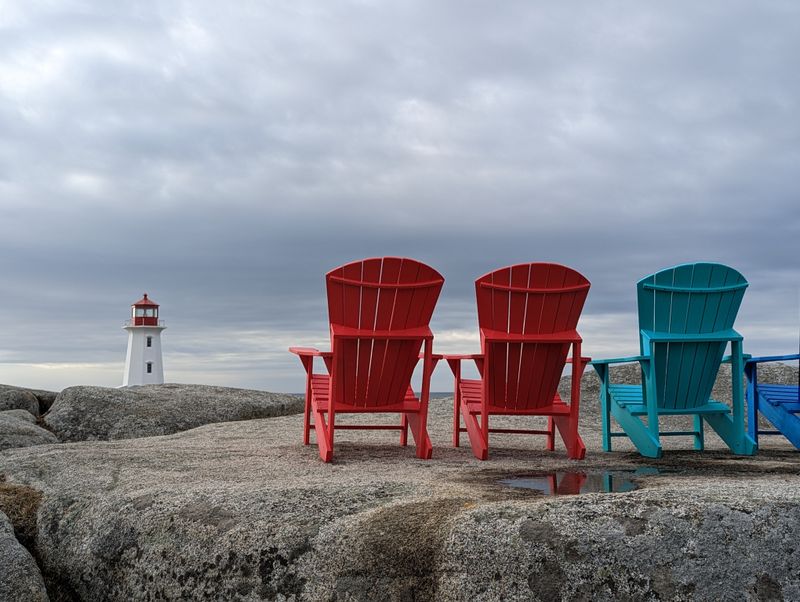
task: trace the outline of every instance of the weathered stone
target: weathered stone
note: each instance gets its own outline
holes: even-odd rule
[[[0,512],[0,600],[11,602],[36,602],[49,600],[41,574],[33,557],[17,540],[14,535],[14,530],[6,515]]]
[[[61,392],[43,422],[64,441],[107,440],[166,435],[211,423],[244,420],[277,416],[301,412],[303,407],[302,399],[296,396],[243,389],[197,385],[164,384],[124,388],[111,388],[80,386],[68,388]]]
[[[38,415],[47,411],[55,400],[58,394],[57,392],[37,389],[32,389],[21,387],[0,384],[0,398],[4,392],[15,391],[17,392],[21,391],[31,393],[38,400],[38,404],[35,414]]]
[[[0,385],[0,411],[15,409],[24,409],[37,417],[40,413],[40,408],[38,399],[31,391],[23,389],[2,385]]]
[[[9,418],[14,418],[18,419],[34,424],[36,423],[36,417],[28,411],[20,409],[15,409],[13,410],[8,410],[0,411],[0,420],[4,417]]]
[[[545,501],[534,507],[519,502],[490,505],[463,514],[448,538],[446,549],[440,554],[438,600],[561,599],[624,600],[663,599],[722,600],[744,599],[744,592],[769,591],[772,600],[795,599],[800,592],[800,578],[796,569],[800,551],[791,542],[800,537],[800,505],[789,503],[786,497],[759,504],[742,490],[725,487],[713,493],[701,486],[699,491],[644,490],[617,497],[596,495]],[[535,540],[523,536],[526,526],[532,521],[544,525],[551,536]],[[635,514],[646,518],[646,527],[642,532],[628,533],[623,525]],[[492,579],[495,570],[501,570],[501,579]]]
[[[11,448],[24,447],[46,444],[58,443],[59,439],[52,433],[38,426],[26,418],[16,415],[18,411],[31,416],[26,410],[0,412],[0,451]]]
[[[9,450],[0,454],[0,474],[41,491],[35,545],[50,591],[75,600],[152,600],[156,599],[307,600],[639,600],[800,599],[800,481],[795,450],[777,437],[755,457],[735,458],[712,432],[706,435],[707,452],[694,452],[686,438],[665,438],[665,456],[659,460],[642,459],[624,437],[615,441],[615,453],[602,454],[596,398],[585,390],[581,431],[588,449],[585,461],[568,461],[560,442],[548,453],[540,436],[493,436],[488,462],[475,461],[465,441],[459,449],[450,447],[452,400],[442,399],[431,403],[430,428],[435,454],[430,462],[415,459],[413,445],[398,447],[396,431],[337,431],[333,464],[321,463],[315,446],[301,445],[302,415],[208,425],[170,436]],[[552,471],[578,470],[594,474],[653,467],[635,478],[641,489],[626,493],[550,497],[500,485],[499,480]],[[340,424],[377,420],[374,416],[339,416]],[[494,427],[521,426],[518,418],[497,417]]]

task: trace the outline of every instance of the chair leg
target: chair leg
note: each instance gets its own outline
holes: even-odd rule
[[[401,416],[400,445],[405,447],[407,444],[408,432],[408,428],[409,424],[407,415],[404,412]]]
[[[453,413],[453,426],[452,439],[453,447],[459,447],[460,441],[460,418],[459,414],[461,401],[461,393],[460,389],[461,377],[461,361],[458,359],[447,359],[448,363],[453,373],[454,377]]]
[[[332,436],[329,437],[329,429],[322,412],[314,410],[314,425],[320,458],[326,463],[332,461],[333,453]]]
[[[632,415],[630,411],[611,400],[611,411],[613,416],[634,444],[642,456],[653,458],[660,458],[663,452],[659,437],[653,434],[654,429],[657,433],[658,424],[656,420],[654,425],[646,426],[639,417]]]
[[[311,407],[310,398],[306,397],[305,407],[304,412],[304,420],[303,443],[305,445],[309,445],[310,441],[310,429],[311,425],[310,421],[311,415]]]
[[[430,459],[432,456],[432,444],[429,437],[425,423],[420,415],[415,413],[406,414],[409,426],[416,445],[416,454],[419,459]]]
[[[704,449],[704,426],[703,419],[701,415],[695,415],[693,421],[694,419],[694,429],[695,433],[694,440],[694,449],[701,451]]]
[[[457,396],[454,396],[453,415],[453,430],[452,439],[453,447],[459,447],[460,443],[460,424],[459,401]]]
[[[304,361],[303,363],[307,371],[306,390],[304,408],[304,420],[303,443],[305,445],[309,445],[310,441],[310,427],[311,411],[313,391],[312,388],[312,378],[311,369],[313,365],[313,358],[309,358],[308,362]]]
[[[705,414],[704,419],[724,441],[735,455],[753,455],[757,452],[757,447],[755,443],[747,434],[743,432],[743,425],[736,425],[734,419],[728,414],[721,413],[719,414]]]
[[[464,420],[468,436],[472,449],[473,453],[478,460],[486,460],[488,457],[488,446],[485,441],[484,434],[481,427],[478,423],[477,416],[470,413],[465,404],[461,403],[461,414]]]
[[[748,434],[755,442],[758,446],[758,424],[759,398],[757,379],[757,364],[746,364],[744,369],[747,380],[746,396],[747,411],[747,426]]]
[[[546,449],[549,451],[554,451],[555,432],[555,428],[554,421],[552,416],[548,416],[548,421],[547,428],[548,434],[546,437]]]
[[[757,451],[757,443],[746,433],[745,422],[744,393],[743,388],[744,368],[741,341],[731,341],[731,348],[732,361],[731,365],[732,391],[732,415],[709,415],[706,419],[709,423],[727,443],[734,454],[741,455],[754,455]]]
[[[605,452],[612,452],[611,422],[611,409],[609,400],[604,397],[601,397],[601,410],[602,432],[602,447]]]
[[[602,438],[602,443],[603,451],[608,452],[612,452],[611,434],[611,400],[608,386],[609,374],[609,369],[607,365],[594,365],[595,369],[601,381],[600,393]]]
[[[571,459],[582,459],[585,457],[586,449],[585,445],[578,433],[577,428],[577,416],[555,416],[554,422],[559,432],[567,450],[568,457]]]

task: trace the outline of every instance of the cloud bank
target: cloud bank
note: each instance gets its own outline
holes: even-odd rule
[[[721,261],[739,269],[751,283],[737,324],[751,353],[789,352],[798,346],[800,91],[795,59],[800,53],[800,8],[793,2],[619,3],[428,3],[421,1],[392,5],[376,2],[211,3],[0,2],[0,381],[58,388],[74,383],[120,384],[126,339],[120,328],[130,306],[145,290],[162,305],[166,378],[297,392],[304,387],[301,366],[284,350],[291,344],[327,344],[323,273],[360,256],[405,255],[429,262],[447,278],[433,325],[441,351],[477,351],[473,280],[491,269],[520,261],[558,261],[582,271],[593,283],[581,325],[586,352],[598,356],[636,351],[634,282],[657,269],[686,261]],[[452,381],[442,366],[433,387],[447,390]]]

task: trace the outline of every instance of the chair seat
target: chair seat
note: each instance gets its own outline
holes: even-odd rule
[[[516,409],[502,406],[490,405],[488,407],[489,414],[496,415],[546,416],[551,415],[570,415],[570,406],[562,401],[557,392],[551,404],[529,408]],[[477,415],[481,413],[481,404],[482,384],[481,380],[462,379],[460,390],[462,398],[462,402],[466,405],[470,414]]]
[[[793,413],[800,412],[800,400],[798,400],[798,387],[789,385],[774,385],[758,384],[758,390],[762,399],[774,406],[781,406],[785,409]]]
[[[392,413],[396,412],[405,413],[414,413],[420,411],[420,401],[415,395],[410,385],[402,402],[398,403],[376,406],[358,406],[341,402],[336,404],[336,413]],[[312,405],[319,411],[324,413],[328,411],[329,403],[329,392],[330,376],[325,374],[314,374],[311,381]]]
[[[609,391],[612,401],[618,405],[625,408],[634,416],[647,415],[647,407],[644,402],[641,385],[609,385]],[[685,415],[708,414],[730,414],[730,406],[710,399],[706,404],[689,408],[657,408],[658,415]]]

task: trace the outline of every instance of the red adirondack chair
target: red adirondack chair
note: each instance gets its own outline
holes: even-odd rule
[[[553,450],[555,429],[560,433],[570,458],[579,459],[585,456],[585,446],[577,431],[580,399],[580,379],[590,358],[581,356],[581,338],[575,329],[591,283],[574,269],[552,263],[531,263],[502,268],[480,277],[475,283],[482,353],[473,355],[444,355],[455,377],[453,428],[453,446],[459,446],[459,432],[467,432],[475,456],[483,461],[488,457],[489,433],[543,434],[547,436],[547,450]],[[547,430],[489,428],[489,415],[548,416]],[[570,404],[565,403],[556,391],[565,364],[572,362]],[[480,376],[477,380],[461,378],[461,360],[475,360]],[[571,345],[573,353],[571,358],[566,357]],[[467,427],[460,427],[460,415]]]
[[[288,350],[298,355],[307,373],[303,443],[309,445],[312,413],[320,456],[326,463],[332,459],[335,429],[392,429],[401,431],[400,444],[406,445],[409,428],[416,444],[418,458],[429,459],[433,451],[426,427],[431,376],[437,359],[432,352],[433,335],[429,323],[444,281],[443,277],[429,266],[408,258],[385,257],[361,260],[336,268],[326,275],[328,306],[332,352],[323,352],[310,348],[293,347]],[[345,413],[400,413],[401,425],[336,425],[336,415]],[[421,395],[417,398],[411,387],[411,377],[419,359],[423,360]],[[314,357],[322,357],[329,374],[314,373]]]

